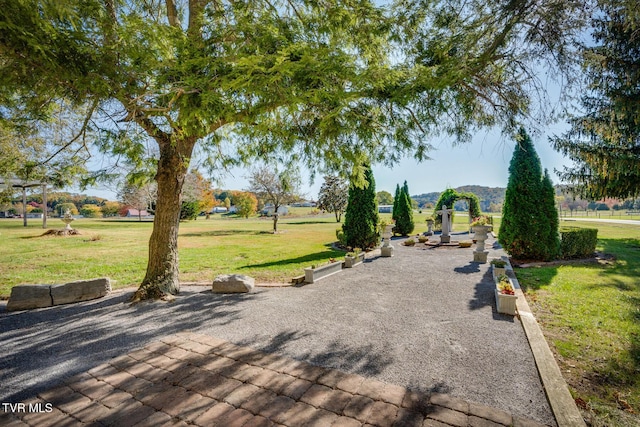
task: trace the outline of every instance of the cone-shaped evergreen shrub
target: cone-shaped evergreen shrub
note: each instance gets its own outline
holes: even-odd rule
[[[393,207],[392,214],[392,218],[393,220],[397,220],[398,205],[400,198],[400,188],[399,184],[397,184],[395,192]]]
[[[413,214],[407,182],[405,181],[403,186],[400,190],[397,213],[396,216],[396,223],[394,232],[403,236],[406,236],[412,233],[415,227],[413,218]]]
[[[350,186],[348,203],[345,214],[345,220],[343,225],[343,229],[347,246],[365,249],[376,246],[378,241],[378,210],[375,187],[375,181],[370,166],[367,165],[365,173],[365,184],[364,188],[360,188],[352,184]]]
[[[558,230],[558,216],[555,207],[555,198],[552,184],[549,177],[543,178],[541,163],[530,138],[522,128],[517,136],[517,142],[509,168],[509,177],[502,214],[502,220],[499,232],[499,241],[507,253],[515,258],[524,259],[550,260],[556,257],[559,249]]]
[[[544,258],[545,259],[555,259],[561,256],[561,243],[559,231],[559,217],[555,202],[555,189],[547,170],[545,168],[542,184],[542,197],[543,197],[541,209],[543,215],[548,221],[547,237],[542,239],[546,242],[548,252]]]

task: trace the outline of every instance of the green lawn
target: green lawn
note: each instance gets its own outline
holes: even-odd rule
[[[180,279],[184,282],[206,282],[223,273],[244,273],[264,282],[290,282],[292,278],[302,274],[305,267],[326,262],[331,258],[342,258],[345,252],[332,250],[331,243],[336,241],[335,230],[340,227],[333,214],[313,215],[310,208],[292,208],[290,215],[279,220],[279,234],[272,234],[272,221],[267,218],[244,219],[214,215],[208,221],[202,217],[181,224],[179,237]],[[148,241],[152,228],[152,222],[133,219],[78,219],[72,225],[81,232],[81,236],[55,237],[42,235],[41,221],[31,219],[26,229],[20,219],[0,219],[0,297],[8,298],[12,286],[19,284],[50,284],[102,276],[110,277],[114,288],[139,285],[144,276],[148,253]],[[426,230],[426,211],[415,215],[416,233]],[[456,230],[463,230],[468,221],[466,215],[460,214],[455,217]],[[48,228],[64,228],[63,224],[56,218],[49,218]],[[390,214],[381,214],[382,219],[390,220]]]
[[[594,425],[640,425],[640,418],[629,411],[640,412],[640,268],[640,226],[572,221],[563,224],[599,228],[598,249],[614,256],[610,264],[570,264],[517,270],[518,277],[575,397],[580,399],[595,418]],[[271,234],[271,219],[243,219],[215,216],[208,220],[203,218],[181,224],[179,241],[181,281],[209,282],[220,273],[244,273],[263,281],[289,282],[292,277],[302,274],[304,267],[344,257],[344,252],[331,249],[331,243],[335,241],[335,231],[339,226],[332,215],[308,215],[310,210],[299,209],[279,222],[280,234]],[[32,220],[27,228],[22,227],[22,220],[0,220],[0,296],[7,297],[13,285],[27,283],[58,283],[85,278],[108,276],[113,280],[115,288],[137,285],[143,279],[147,258],[147,246],[153,223],[124,220],[80,219],[72,224],[84,234],[71,237],[41,237],[43,231],[39,222]],[[425,218],[430,211],[415,214],[416,233],[426,230]],[[455,216],[455,232],[464,230],[469,221],[464,213]],[[49,228],[56,227],[58,219],[49,219]],[[496,217],[493,227],[498,230],[500,219]],[[388,220],[389,214],[380,216]]]
[[[640,424],[640,349],[640,226],[581,222],[575,221],[568,225],[599,229],[598,250],[612,255],[616,258],[607,264],[577,264],[535,268],[517,269],[516,274],[526,293],[535,315],[542,327],[547,340],[554,349],[562,372],[578,402],[589,411],[595,425],[610,426],[636,426]]]
[[[179,242],[181,281],[211,281],[216,275],[224,273],[241,273],[251,275],[259,281],[290,281],[292,277],[302,274],[304,267],[325,262],[331,258],[343,257],[345,252],[333,250],[329,245],[336,240],[335,231],[339,226],[332,215],[293,217],[279,220],[280,234],[271,234],[272,221],[268,219],[249,219],[227,218],[216,215],[208,220],[201,218],[181,224]],[[148,251],[148,241],[153,223],[134,220],[80,219],[72,223],[83,235],[63,237],[42,236],[41,222],[32,219],[26,229],[22,225],[22,220],[4,220],[0,221],[0,296],[8,297],[11,287],[17,284],[43,283],[48,284],[101,276],[111,277],[115,288],[134,286],[140,283],[145,273]],[[49,228],[57,227],[58,218],[48,220]]]

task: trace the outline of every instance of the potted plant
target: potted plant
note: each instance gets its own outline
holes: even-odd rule
[[[497,280],[495,292],[497,309],[498,313],[513,315],[516,315],[516,303],[517,297],[512,283],[509,277],[505,274],[502,274],[495,279]]]
[[[362,263],[364,261],[365,255],[361,248],[354,248],[353,251],[349,252],[345,255],[344,268],[352,268],[357,265]]]
[[[484,231],[485,234],[492,229],[492,218],[486,215],[480,215],[480,216],[473,218],[470,225],[473,232],[476,233],[480,232],[481,233]]]
[[[378,223],[378,229],[377,227],[378,235],[378,236],[381,241],[384,236],[385,231],[387,224],[386,220],[380,219]]]
[[[389,223],[383,220],[384,221],[380,221],[379,226],[381,231],[381,235],[383,239],[381,249],[381,257],[392,257],[394,252],[394,248],[391,244],[391,238],[393,233],[393,229],[395,225],[393,221]]]
[[[389,223],[385,225],[385,230],[387,233],[391,233],[392,236],[395,235],[395,226],[396,228],[395,220],[393,219],[391,219]]]
[[[416,242],[415,241],[412,237],[410,237],[402,244],[405,246],[414,246]]]
[[[339,272],[342,270],[342,263],[337,261],[332,258],[327,264],[321,265],[317,267],[314,264],[310,267],[304,269],[305,273],[305,283],[314,283],[318,280]]]
[[[496,278],[502,275],[505,275],[506,271],[506,261],[503,260],[498,258],[494,258],[490,263],[493,267],[493,271]]]

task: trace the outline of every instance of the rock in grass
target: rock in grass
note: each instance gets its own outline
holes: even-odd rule
[[[249,276],[234,274],[218,275],[213,281],[212,290],[215,293],[244,293],[251,292],[255,286],[255,279]]]

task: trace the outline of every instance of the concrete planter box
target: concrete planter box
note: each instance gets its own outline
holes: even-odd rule
[[[505,294],[501,293],[499,287],[499,283],[496,278],[495,293],[496,301],[496,305],[498,313],[512,315],[516,315],[516,305],[517,295],[513,295]],[[509,282],[513,288],[513,284],[509,278]]]
[[[366,253],[362,252],[355,256],[345,256],[344,267],[347,268],[352,268],[364,262],[365,254]]]
[[[516,304],[517,296],[513,295],[501,294],[498,289],[495,289],[497,309],[498,313],[506,314],[511,315],[516,315]]]
[[[314,283],[319,280],[336,273],[340,272],[342,269],[342,262],[334,262],[332,263],[326,264],[316,268],[305,268],[305,283]]]

